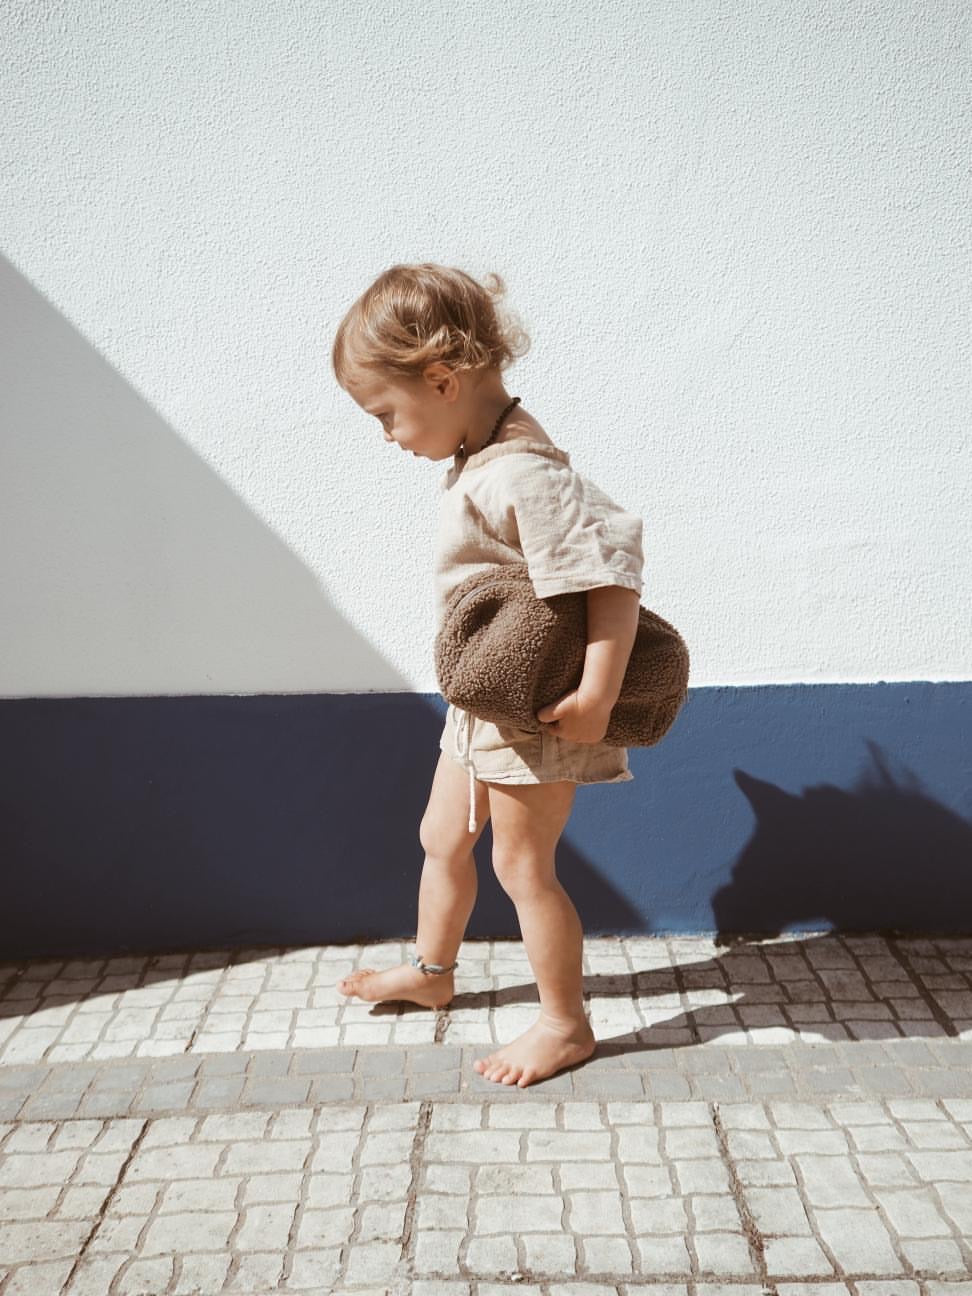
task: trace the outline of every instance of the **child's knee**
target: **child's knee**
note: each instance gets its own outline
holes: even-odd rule
[[[494,842],[492,861],[494,873],[503,890],[513,899],[557,884],[553,859],[543,859],[524,849],[497,848]]]

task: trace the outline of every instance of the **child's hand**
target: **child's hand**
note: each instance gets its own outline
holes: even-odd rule
[[[537,720],[558,737],[571,741],[585,743],[595,743],[602,740],[607,730],[613,706],[584,696],[576,689],[542,708],[536,714]]]

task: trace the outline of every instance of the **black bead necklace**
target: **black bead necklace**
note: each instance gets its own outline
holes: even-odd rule
[[[521,397],[515,396],[500,414],[488,439],[479,449],[472,453],[477,454],[488,447],[494,440],[499,431],[501,424],[506,417],[521,400]],[[457,458],[465,458],[467,453],[463,444],[456,452]]]

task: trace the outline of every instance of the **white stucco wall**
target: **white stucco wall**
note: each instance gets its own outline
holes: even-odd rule
[[[1,696],[433,689],[431,551],[437,484],[446,467],[403,456],[332,381],[327,357],[334,328],[350,301],[389,263],[428,259],[503,274],[534,347],[508,374],[508,386],[588,476],[645,518],[645,601],[680,626],[693,651],[693,684],[972,678],[970,455],[969,7],[965,0],[807,0],[464,4],[91,0],[9,0],[0,11],[5,74],[0,83],[0,320]]]

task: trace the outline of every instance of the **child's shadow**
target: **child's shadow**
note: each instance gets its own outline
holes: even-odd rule
[[[822,783],[796,796],[736,769],[734,779],[748,800],[756,820],[755,832],[735,863],[730,880],[713,894],[711,901],[718,943],[725,944],[740,932],[775,936],[795,925],[846,932],[969,932],[972,909],[972,824],[927,793],[916,775],[907,772],[896,782],[881,751],[873,741],[867,742],[873,765],[850,790]]]

